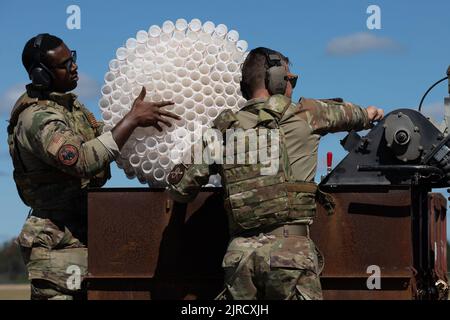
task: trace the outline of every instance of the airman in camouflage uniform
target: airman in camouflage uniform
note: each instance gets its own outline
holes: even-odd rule
[[[75,56],[59,38],[46,34],[33,38],[25,45],[23,56],[23,63],[33,82],[27,86],[27,91],[19,98],[12,111],[8,131],[8,142],[14,168],[14,178],[21,200],[32,209],[17,240],[21,248],[31,282],[31,299],[64,299],[83,298],[85,294],[80,285],[87,271],[87,202],[86,191],[88,187],[100,187],[110,178],[109,165],[114,159],[123,145],[136,127],[152,125],[159,128],[158,121],[170,125],[161,115],[178,118],[160,109],[169,102],[156,104],[144,102],[145,88],[134,103],[130,112],[112,131],[103,133],[103,124],[96,121],[92,113],[78,101],[76,95],[68,92],[76,87],[78,78]],[[36,74],[36,68],[45,69],[45,75]],[[53,80],[49,83],[40,80],[44,76]]]
[[[190,201],[195,197],[201,186],[207,183],[209,175],[220,173],[225,191],[225,203],[229,218],[229,225],[232,238],[223,261],[225,273],[225,291],[217,298],[240,299],[322,299],[319,276],[323,266],[323,259],[309,236],[309,225],[313,222],[317,200],[322,202],[332,211],[332,204],[328,196],[320,191],[314,183],[317,164],[317,152],[320,138],[328,132],[368,129],[372,121],[382,118],[382,110],[371,106],[365,109],[353,104],[336,100],[319,100],[303,98],[297,104],[291,103],[292,85],[289,80],[284,94],[270,94],[264,86],[264,82],[255,85],[247,95],[250,99],[238,113],[222,112],[214,122],[214,126],[223,134],[230,129],[259,129],[267,128],[279,130],[279,170],[272,176],[261,176],[262,163],[252,164],[209,164],[177,165],[169,175],[170,191],[175,200],[182,202]],[[262,47],[252,50],[244,63],[242,73],[243,81],[258,81],[257,68],[266,69],[265,52],[281,55],[289,77],[288,59],[278,53]],[[270,150],[271,145],[257,146]],[[247,160],[250,153],[245,150]]]

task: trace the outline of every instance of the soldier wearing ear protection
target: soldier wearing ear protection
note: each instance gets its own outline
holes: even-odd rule
[[[86,274],[87,264],[87,205],[86,188],[91,187],[101,187],[110,177],[110,163],[118,154],[120,149],[137,126],[154,126],[159,129],[159,122],[170,125],[161,115],[174,118],[179,118],[160,108],[171,102],[152,103],[144,102],[145,88],[133,104],[130,111],[118,125],[110,131],[103,133],[103,123],[97,122],[93,114],[70,91],[77,87],[78,76],[75,51],[70,51],[61,39],[48,34],[41,34],[27,41],[22,56],[23,64],[32,82],[26,86],[26,91],[18,100],[12,110],[8,129],[8,145],[14,168],[13,175],[21,200],[32,209],[18,238],[31,282],[31,299],[65,299],[84,298],[84,289],[68,286],[67,281],[72,274],[69,270],[78,267],[81,282]]]
[[[359,130],[371,127],[371,121],[382,118],[382,110],[376,117],[373,108],[366,110],[356,105],[336,100],[319,100],[303,98],[296,104],[290,100],[298,77],[290,73],[288,58],[273,50],[259,47],[250,51],[242,67],[241,91],[247,102],[239,112],[223,111],[214,122],[214,127],[224,134],[230,129],[258,130],[266,128],[279,130],[280,140],[279,146],[280,154],[278,171],[271,175],[261,175],[261,164],[198,164],[177,166],[169,177],[170,191],[174,199],[181,202],[191,201],[196,195],[200,187],[207,183],[209,175],[220,173],[225,191],[225,206],[228,214],[231,239],[223,261],[225,276],[225,288],[217,299],[322,299],[319,275],[324,265],[323,258],[309,236],[309,225],[314,221],[316,201],[320,201],[332,213],[333,205],[332,200],[318,189],[314,182],[317,164],[317,153],[320,137],[329,132]],[[271,147],[268,140],[262,151],[267,154]]]

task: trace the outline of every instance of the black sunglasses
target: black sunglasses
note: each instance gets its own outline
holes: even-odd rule
[[[61,64],[53,66],[53,68],[66,69],[67,73],[68,71],[69,73],[72,68],[73,63],[76,63],[77,59],[77,52],[74,50],[72,50],[71,53],[71,57]]]
[[[290,82],[292,87],[292,88],[296,88],[295,87],[297,83],[298,77],[297,75],[293,75],[291,76],[285,76],[285,80]]]

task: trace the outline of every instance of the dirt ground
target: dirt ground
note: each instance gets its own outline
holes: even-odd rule
[[[0,300],[29,300],[30,298],[30,285],[28,284],[13,285],[7,284],[9,285],[0,285]]]

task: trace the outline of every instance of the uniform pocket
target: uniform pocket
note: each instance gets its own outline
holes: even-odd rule
[[[292,269],[307,270],[318,274],[318,261],[314,244],[309,238],[300,236],[290,236],[292,237],[284,238],[275,244],[270,253],[270,269],[277,268]]]
[[[224,268],[237,268],[237,267],[242,259],[244,252],[236,250],[231,250],[227,252],[226,253],[223,259],[222,266]]]

